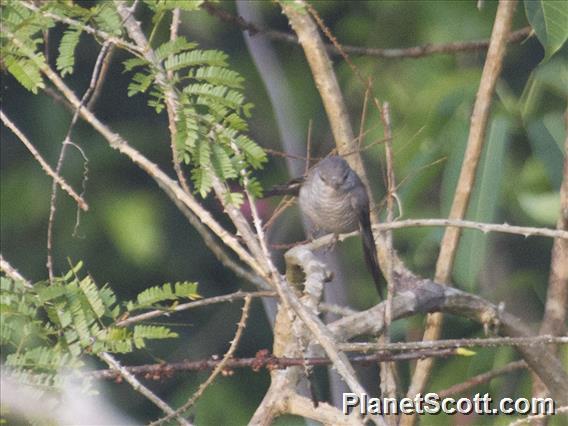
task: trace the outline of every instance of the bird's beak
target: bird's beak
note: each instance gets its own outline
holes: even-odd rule
[[[336,191],[341,185],[342,181],[340,179],[336,178],[332,178],[331,181],[331,185]]]

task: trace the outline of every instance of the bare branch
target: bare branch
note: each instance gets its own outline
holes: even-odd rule
[[[249,313],[252,299],[250,296],[246,296],[242,310],[242,314],[240,320],[237,325],[237,330],[228,350],[219,364],[215,367],[213,371],[206,381],[201,384],[198,389],[189,400],[174,412],[150,424],[154,426],[164,423],[179,414],[183,413],[191,407],[203,393],[206,389],[227,366],[228,363],[233,356],[238,346],[245,328]]]
[[[540,333],[544,334],[561,335],[565,333],[566,329],[566,322],[568,306],[568,261],[568,240],[564,239],[556,238],[553,245],[551,255],[551,262],[544,316],[540,329]],[[560,216],[557,222],[557,230],[568,231],[568,135],[565,140],[564,149],[565,156],[564,161],[563,179],[561,184],[560,193]],[[543,397],[547,395],[547,391],[543,383],[535,376],[533,376],[533,397]],[[567,130],[568,128],[568,111],[565,112],[565,124]],[[534,423],[541,425],[545,424],[544,420],[539,420]],[[550,349],[556,351],[555,347]]]
[[[277,369],[284,369],[296,366],[326,366],[332,364],[328,357],[306,357],[296,358],[271,356],[267,350],[259,350],[255,358],[239,358],[231,357],[224,365],[225,370],[249,368],[256,372],[263,368],[271,371]],[[175,363],[163,363],[124,367],[129,373],[137,375],[144,375],[145,379],[160,380],[170,377],[178,372],[199,371],[216,368],[224,360],[213,357],[208,359],[193,361],[186,361]],[[459,355],[455,349],[443,349],[441,350],[422,350],[411,352],[394,354],[390,353],[377,353],[366,355],[349,356],[350,362],[357,364],[368,365],[382,361],[404,361],[432,357],[446,357]],[[98,379],[108,379],[113,380],[120,376],[118,372],[111,369],[94,371],[86,375]]]
[[[177,95],[174,89],[169,83],[172,74],[166,73],[156,57],[138,23],[132,15],[131,9],[127,8],[124,2],[116,2],[118,10],[123,19],[130,36],[144,53],[144,57],[153,64],[158,71],[157,82],[163,87],[166,94],[166,103],[168,115],[168,123],[170,134],[170,147],[172,154],[173,167],[181,187],[187,194],[192,194],[181,168],[177,155],[175,142],[177,131],[176,122],[178,102]],[[251,274],[231,259],[224,248],[212,237],[198,214],[193,210],[188,208],[178,199],[172,199],[190,223],[198,232],[206,245],[220,261],[239,276],[261,288],[267,288],[266,282],[257,276]],[[170,29],[170,40],[176,39],[180,20],[179,9],[174,9]]]
[[[74,191],[65,181],[62,177],[57,174],[41,156],[41,155],[29,140],[1,110],[0,111],[1,119],[5,126],[9,128],[20,140],[32,154],[41,166],[44,171],[70,196],[74,199],[78,206],[84,211],[88,211],[89,207],[85,200]]]
[[[373,226],[376,230],[398,229],[409,227],[435,226],[452,227],[471,229],[477,230],[484,233],[493,232],[497,232],[520,235],[525,237],[534,236],[540,236],[568,240],[568,231],[559,229],[555,230],[546,228],[526,227],[517,226],[506,224],[493,224],[457,219],[408,219],[406,220],[399,220],[394,222],[377,224]]]
[[[564,240],[568,240],[568,232],[563,230],[555,230],[546,228],[524,227],[516,226],[505,224],[491,224],[479,222],[463,220],[439,219],[409,219],[386,223],[381,223],[373,225],[373,229],[379,231],[408,228],[409,227],[442,227],[449,226],[477,230],[484,233],[491,232],[500,232],[527,237],[532,236],[540,236],[560,239]],[[315,250],[329,245],[335,239],[340,242],[358,235],[358,231],[345,234],[340,234],[336,237],[332,235],[326,235],[313,240],[306,246],[312,250]]]
[[[48,18],[55,20],[55,21],[64,23],[73,27],[78,28],[87,33],[93,35],[136,54],[141,54],[143,53],[138,47],[127,41],[112,35],[104,31],[96,29],[87,25],[82,22],[69,18],[60,16],[50,12],[42,10],[42,9],[36,6],[31,2],[21,1],[21,5],[32,11],[39,13]]]
[[[15,281],[19,281],[23,282],[25,286],[29,288],[33,288],[32,284],[28,281],[13,267],[12,267],[10,263],[4,259],[0,253],[0,268],[6,275]]]
[[[89,85],[80,102],[76,107],[66,134],[62,144],[56,168],[56,173],[60,174],[62,169],[67,149],[70,145],[78,148],[83,156],[85,163],[87,160],[84,153],[77,145],[72,142],[71,137],[72,132],[77,122],[80,111],[88,101],[91,95],[99,84],[100,71],[111,46],[111,42],[105,41],[98,55],[94,66]],[[53,235],[53,228],[55,220],[57,192],[57,186],[55,181],[53,181],[50,200],[50,210],[48,222],[47,237],[47,266],[50,282],[52,282],[54,277],[52,253]],[[88,168],[84,166],[85,173],[83,177],[83,188],[85,188]],[[76,228],[78,227],[79,219],[78,214]]]
[[[394,220],[393,201],[395,198],[396,185],[392,144],[392,130],[389,103],[385,102],[380,110],[378,111],[381,115],[384,126],[384,139],[387,141],[385,145],[385,156],[387,172],[387,212],[386,223],[390,223]],[[384,234],[384,241],[389,255],[388,268],[385,272],[385,278],[387,282],[387,302],[385,312],[385,330],[379,339],[379,343],[390,344],[390,325],[392,321],[392,300],[395,292],[394,273],[394,259],[393,236],[391,230],[387,230]],[[384,363],[380,370],[382,390],[381,395],[392,398],[396,397],[397,391],[397,386],[395,376],[395,367],[394,363]],[[368,88],[371,89],[371,82]]]
[[[512,422],[507,426],[519,426],[527,424],[530,425],[534,424],[533,422],[536,420],[546,419],[552,416],[548,414],[539,414],[537,415],[531,415]],[[562,406],[555,409],[555,415],[559,414],[568,415],[568,406]]]
[[[235,237],[221,226],[211,215],[208,211],[203,208],[192,195],[186,193],[154,163],[149,160],[127,143],[124,139],[98,120],[94,114],[85,108],[80,108],[80,115],[85,121],[92,125],[94,129],[106,139],[110,147],[119,151],[147,173],[170,198],[175,203],[179,200],[189,209],[229,247],[247,264],[255,271],[263,276],[263,272],[249,253],[243,248]],[[57,88],[71,105],[76,108],[80,105],[80,101],[63,81],[50,67],[43,63],[19,40],[7,30],[6,35],[12,38],[12,42],[37,65],[41,71]]]
[[[492,370],[491,371],[474,376],[466,380],[465,382],[454,385],[446,389],[436,392],[440,398],[445,398],[454,395],[462,394],[479,385],[485,383],[490,382],[493,378],[516,371],[521,369],[525,369],[528,367],[524,359],[519,361],[515,361],[508,364],[503,367]]]
[[[497,80],[501,70],[514,13],[517,4],[516,0],[500,0],[490,41],[486,61],[484,67],[471,118],[470,130],[461,170],[449,216],[450,219],[463,219],[467,209],[474,184],[476,173],[485,139],[485,134],[488,121],[491,103]],[[436,268],[435,281],[442,283],[449,283],[460,236],[460,228],[451,227],[446,229],[442,240]],[[429,379],[433,365],[433,360],[424,360],[417,363],[407,395],[412,397],[423,392]],[[423,340],[435,340],[440,337],[443,318],[441,314],[428,315]],[[401,426],[410,426],[416,422],[416,415],[403,417]]]
[[[378,57],[387,59],[420,58],[434,55],[445,54],[455,54],[465,52],[474,52],[486,50],[489,46],[491,40],[485,39],[480,40],[452,42],[441,44],[428,44],[406,48],[392,48],[388,49],[347,45],[342,46],[343,51],[349,54]],[[248,31],[251,36],[258,34],[263,35],[273,40],[282,41],[294,44],[300,44],[297,37],[293,34],[280,31],[260,28],[252,22],[248,22],[240,16],[233,15],[207,0],[202,6],[207,12],[223,21],[236,25],[243,30]],[[507,42],[511,44],[520,43],[533,35],[532,28],[528,26],[510,33]],[[327,52],[333,55],[341,55],[340,50],[332,44],[325,44],[325,48]]]
[[[135,391],[139,393],[149,400],[162,410],[164,413],[173,415],[181,424],[189,426],[191,425],[191,423],[179,415],[176,415],[173,409],[139,381],[123,367],[120,364],[113,356],[106,352],[102,352],[98,356],[113,369],[119,373],[121,377],[129,383]]]
[[[127,318],[126,320],[118,321],[115,325],[118,327],[126,327],[139,322],[160,317],[161,316],[167,316],[173,313],[183,311],[213,304],[237,301],[241,299],[263,297],[276,297],[276,293],[273,291],[246,292],[238,291],[227,295],[211,297],[201,300],[175,305],[171,309],[155,310]]]
[[[448,313],[469,319],[483,325],[487,329],[494,329],[503,335],[511,337],[528,337],[532,335],[531,330],[517,318],[495,305],[478,296],[467,293],[450,287],[437,284],[428,279],[418,280],[413,276],[408,277],[395,275],[398,294],[393,300],[393,320],[427,312],[439,312]],[[568,403],[568,375],[561,363],[548,349],[545,344],[517,346],[517,350],[531,368],[546,384],[554,398],[563,403]],[[385,301],[372,308],[340,319],[328,325],[329,329],[339,341],[345,341],[361,335],[377,335],[383,332]]]
[[[460,339],[438,340],[432,341],[399,342],[386,344],[370,342],[357,343],[348,343],[338,344],[338,348],[345,351],[354,352],[385,351],[402,351],[426,349],[437,349],[475,347],[527,346],[531,346],[541,344],[568,344],[568,337],[562,337],[546,335],[545,336],[523,337],[508,337]]]

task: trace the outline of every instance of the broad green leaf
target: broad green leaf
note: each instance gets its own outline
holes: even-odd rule
[[[559,134],[558,129],[553,129],[556,133],[555,138],[549,131],[544,120],[539,118],[534,120],[527,124],[527,134],[532,149],[535,155],[544,165],[544,169],[550,181],[551,186],[555,189],[559,189],[561,184],[563,172],[562,173],[565,154],[562,147],[558,144],[563,144],[563,140],[558,137],[562,134]],[[547,120],[549,127],[553,128],[558,125],[553,118],[559,119],[562,125],[562,115],[555,117],[548,116]],[[559,133],[563,133],[561,128]]]
[[[118,248],[119,252],[131,261],[137,264],[146,264],[150,262],[158,262],[161,257],[164,242],[161,226],[159,203],[146,193],[138,192],[132,192],[119,195],[107,204],[104,209],[104,215],[108,236]]]
[[[540,225],[554,226],[559,216],[560,208],[560,200],[558,192],[551,192],[536,194],[525,192],[518,195],[518,200],[523,212]]]
[[[467,218],[471,220],[483,222],[493,222],[499,205],[501,183],[503,176],[506,151],[510,138],[511,123],[507,118],[498,116],[491,123],[487,140],[477,174],[475,186],[468,211]],[[455,276],[459,284],[464,284],[468,290],[474,291],[479,273],[485,263],[487,250],[488,235],[472,230],[464,230],[460,242],[455,265]]]
[[[525,0],[525,12],[528,20],[545,49],[545,60],[549,59],[553,54],[561,48],[568,38],[568,1],[546,0]]]

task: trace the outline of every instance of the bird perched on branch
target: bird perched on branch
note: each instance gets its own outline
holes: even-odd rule
[[[309,170],[307,175],[299,187],[299,202],[301,209],[313,227],[324,232],[336,234],[352,232],[359,229],[362,238],[364,257],[380,296],[382,297],[381,275],[378,263],[376,247],[371,227],[369,200],[365,187],[360,178],[344,159],[338,156],[331,156],[322,160]]]

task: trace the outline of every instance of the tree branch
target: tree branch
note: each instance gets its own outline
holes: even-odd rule
[[[231,357],[224,365],[225,370],[241,369],[248,368],[255,372],[264,369],[271,371],[277,369],[284,369],[297,366],[327,366],[333,363],[326,357],[301,357],[297,358],[285,357],[279,357],[269,354],[268,350],[259,350],[254,358],[239,358]],[[124,367],[129,373],[137,375],[144,375],[144,379],[155,380],[163,380],[172,376],[178,372],[201,371],[216,368],[223,360],[213,358],[194,361],[186,361],[175,363],[163,363]],[[403,361],[419,359],[427,357],[446,357],[459,355],[455,349],[429,350],[428,349],[404,353],[376,353],[368,355],[358,355],[349,357],[350,362],[354,364],[369,365],[384,361]],[[117,371],[110,369],[98,370],[87,374],[90,378],[114,380],[121,376]]]
[[[153,403],[165,413],[175,415],[176,418],[182,425],[191,426],[191,423],[179,415],[175,414],[174,410],[166,403],[146,387],[124,368],[120,364],[113,356],[105,352],[101,352],[98,357],[108,364],[112,369],[117,371],[120,375],[123,378],[131,385],[134,390],[145,397]]]
[[[237,329],[234,337],[231,342],[230,346],[220,362],[216,365],[213,371],[207,379],[199,386],[198,390],[194,393],[190,399],[174,412],[154,422],[150,423],[150,425],[155,426],[162,424],[174,417],[183,413],[193,406],[197,400],[204,392],[208,386],[212,384],[216,377],[224,370],[236,351],[246,325],[251,305],[252,297],[246,295],[243,306],[241,318],[237,325]]]
[[[345,45],[341,49],[346,53],[356,55],[370,56],[388,59],[400,59],[409,58],[416,59],[439,54],[455,54],[465,52],[474,52],[488,50],[490,39],[453,42],[441,44],[428,44],[406,48],[379,48]],[[293,34],[280,31],[261,28],[257,25],[244,19],[240,16],[236,16],[222,9],[213,3],[206,1],[201,5],[207,12],[223,21],[237,26],[244,31],[248,31],[251,36],[260,34],[274,40],[295,44],[300,44],[297,37]],[[507,42],[511,44],[522,42],[533,34],[532,27],[528,26],[510,33]],[[332,55],[341,55],[341,51],[332,44],[325,44],[326,51]]]
[[[491,103],[497,80],[501,70],[517,0],[500,0],[490,41],[486,60],[483,70],[471,118],[470,130],[461,170],[449,216],[450,219],[463,219],[465,215],[473,188],[477,169],[485,139],[485,134],[489,116]],[[460,228],[450,227],[445,230],[436,267],[435,281],[442,283],[449,283],[460,236]],[[423,393],[430,376],[434,361],[424,360],[417,363],[407,395],[413,397],[419,393]],[[426,327],[423,340],[437,340],[441,333],[443,317],[438,313],[427,317]],[[416,420],[416,415],[403,417],[401,426],[409,426],[414,424]]]
[[[0,109],[0,117],[5,126],[9,128],[20,140],[32,154],[34,158],[41,166],[48,176],[52,177],[55,182],[70,196],[74,199],[78,206],[84,211],[88,211],[89,207],[85,200],[72,189],[65,181],[62,177],[57,174],[41,156],[41,155],[29,140]]]
[[[528,337],[532,335],[531,331],[522,321],[493,304],[480,297],[425,279],[417,281],[414,277],[396,276],[396,283],[397,295],[393,300],[393,319],[399,319],[422,313],[433,312],[443,312],[466,318],[483,325],[485,329],[495,329],[503,335],[511,337]],[[568,403],[568,376],[561,363],[549,350],[546,345],[525,345],[516,347],[518,351],[530,367],[544,382],[555,399],[563,404]],[[385,301],[369,309],[340,319],[328,325],[329,329],[339,341],[345,341],[361,335],[377,335],[383,332]]]
[[[566,321],[568,306],[568,240],[564,239],[556,238],[553,245],[551,255],[551,263],[545,307],[544,315],[540,330],[541,334],[563,335],[566,330]],[[565,140],[563,178],[560,190],[560,214],[557,224],[557,230],[568,231],[568,135]],[[537,377],[533,375],[533,397],[543,397],[547,395],[547,390],[543,383]],[[565,112],[565,126],[568,131],[568,111]],[[545,420],[537,420],[537,424],[542,425],[546,424]],[[552,351],[557,352],[555,348],[551,348]]]

